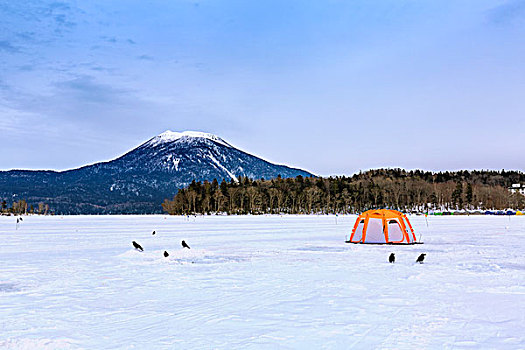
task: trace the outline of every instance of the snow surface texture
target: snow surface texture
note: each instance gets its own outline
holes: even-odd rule
[[[355,220],[353,216],[332,216],[256,216],[234,217],[96,216],[25,217],[17,231],[15,217],[0,217],[0,348],[14,349],[57,348],[224,349],[378,348],[395,349],[525,349],[525,217],[429,217],[428,229],[424,217],[409,217],[417,233],[421,233],[425,245],[402,246],[353,245],[343,243]],[[131,248],[132,239],[144,246],[143,254]],[[425,264],[415,264],[416,257],[423,252],[427,253]],[[388,255],[396,252],[396,264],[388,264]],[[191,246],[191,251],[180,248],[182,238]],[[161,255],[165,249],[171,254],[167,259]]]
[[[196,138],[201,138],[208,139],[228,147],[232,146],[221,138],[213,134],[209,133],[194,131],[172,132],[174,131],[167,130],[147,142],[146,145],[152,146],[156,146],[163,143],[168,143],[180,140],[190,140]]]

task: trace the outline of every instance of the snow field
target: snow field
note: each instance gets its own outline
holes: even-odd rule
[[[103,216],[25,217],[17,231],[14,217],[0,217],[0,348],[32,349],[187,348],[251,349],[268,348],[296,349],[301,348],[462,349],[487,348],[510,349],[525,348],[525,258],[525,217],[428,217],[428,228],[423,217],[409,217],[417,235],[422,234],[423,245],[403,246],[352,245],[344,243],[357,216],[330,216],[217,216],[189,218],[160,216]],[[142,245],[146,251],[140,253],[131,247],[132,239]],[[427,253],[425,264],[414,264],[421,252]],[[388,264],[388,254],[396,253],[396,264]],[[191,250],[180,248],[182,238],[191,246]],[[167,259],[161,255],[165,249],[171,254]]]

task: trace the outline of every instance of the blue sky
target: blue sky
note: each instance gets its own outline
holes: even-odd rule
[[[362,169],[381,167],[438,170],[471,169],[525,169],[525,1],[420,1],[393,0],[377,1],[130,1],[6,1],[0,2],[0,169],[67,169],[116,157],[166,129],[175,131],[196,130],[215,133],[237,147],[271,161],[300,167],[321,175],[351,174]]]

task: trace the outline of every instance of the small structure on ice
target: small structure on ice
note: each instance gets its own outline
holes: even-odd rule
[[[380,244],[414,244],[418,243],[413,229],[406,215],[396,210],[383,209],[377,210],[370,210],[363,213],[358,216],[347,243]]]

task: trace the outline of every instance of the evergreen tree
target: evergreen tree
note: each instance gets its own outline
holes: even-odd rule
[[[469,183],[467,183],[466,196],[465,194],[466,203],[470,206],[472,205],[473,195],[473,191],[472,186],[469,181]]]
[[[461,182],[457,182],[456,185],[456,187],[452,194],[452,203],[455,208],[457,208],[461,209],[463,201],[462,199],[463,187]]]
[[[162,207],[170,214],[203,213],[259,214],[264,213],[353,213],[375,208],[392,208],[404,211],[425,211],[431,208],[462,208],[466,202],[471,209],[473,202],[482,203],[483,208],[505,209],[510,205],[517,207],[524,205],[525,197],[519,194],[512,196],[504,184],[509,180],[502,177],[499,171],[477,171],[443,172],[435,173],[420,171],[407,171],[400,169],[375,169],[346,177],[314,178],[277,178],[270,180],[261,179],[257,180],[241,177],[236,181],[223,181],[219,184],[217,180],[202,183],[194,181],[185,189],[180,189],[172,200],[166,200]],[[16,202],[16,209],[19,210],[20,204]],[[517,176],[523,176],[518,172],[513,172]],[[463,181],[467,182],[465,191]]]

